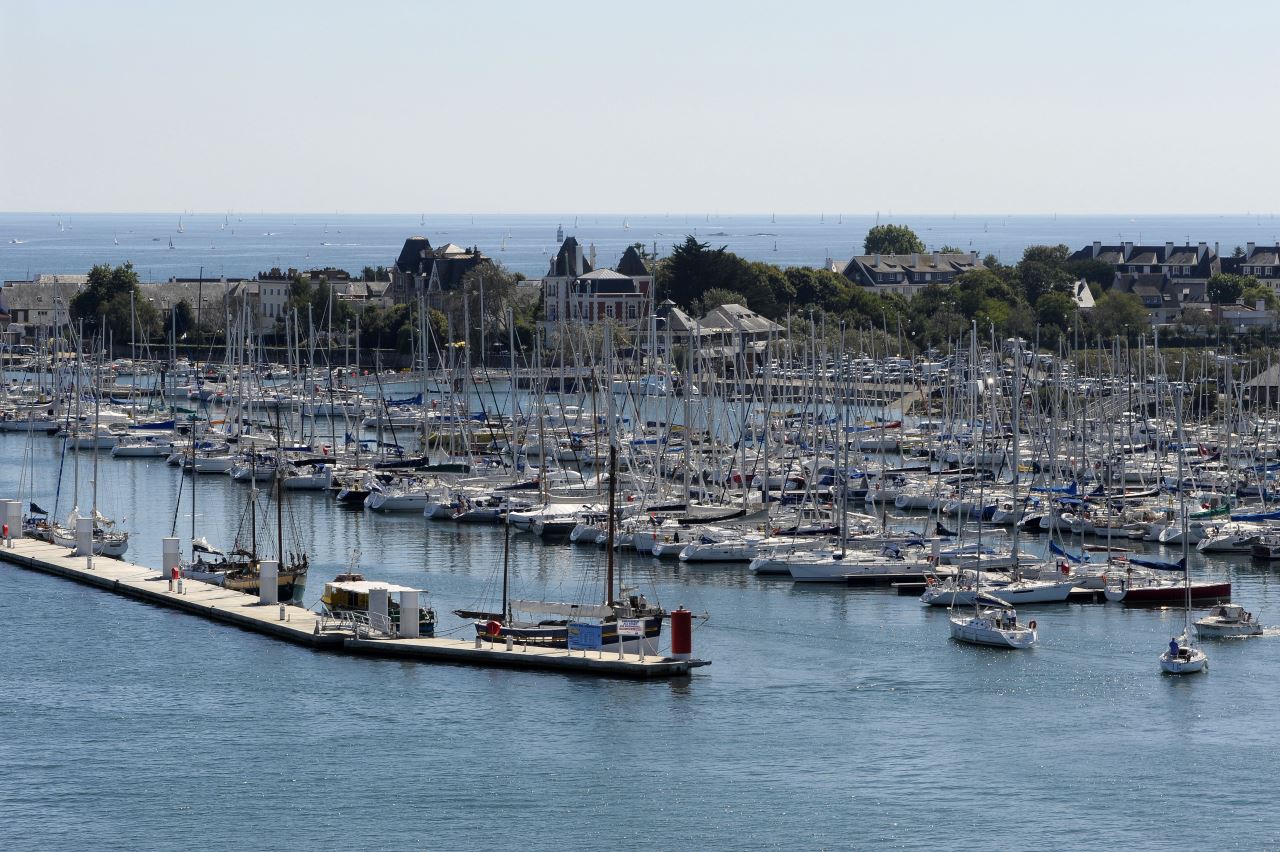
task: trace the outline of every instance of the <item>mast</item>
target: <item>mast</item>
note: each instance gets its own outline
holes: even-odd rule
[[[606,541],[606,577],[605,604],[614,605],[613,583],[615,570],[615,512],[617,477],[617,441],[614,402],[614,396],[611,390],[611,382],[614,371],[613,362],[612,325],[606,322],[604,332],[605,362],[610,390],[607,396],[607,405],[609,436],[609,474]],[[619,574],[619,587],[622,579]]]

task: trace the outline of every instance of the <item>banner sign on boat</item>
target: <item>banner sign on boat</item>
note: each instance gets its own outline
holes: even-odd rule
[[[618,619],[618,636],[645,636],[645,619]]]
[[[599,650],[602,646],[602,625],[576,622],[568,622],[567,627],[567,641],[569,650]]]

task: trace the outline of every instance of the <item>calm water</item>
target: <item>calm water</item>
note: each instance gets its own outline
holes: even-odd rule
[[[1156,656],[1181,625],[1181,614],[1094,605],[1024,608],[1040,625],[1042,645],[1029,653],[989,651],[950,643],[946,615],[885,591],[795,588],[789,580],[754,578],[741,566],[684,567],[628,556],[621,565],[665,603],[713,614],[695,633],[695,649],[715,664],[684,682],[639,683],[349,658],[312,651],[1,564],[0,623],[8,624],[0,694],[0,847],[166,849],[198,843],[203,848],[931,848],[981,844],[998,848],[1186,848],[1274,846],[1280,835],[1270,784],[1280,642],[1272,636],[1211,646],[1212,672],[1183,680],[1160,675]],[[326,499],[300,494],[295,516],[315,555],[309,601],[358,547],[367,575],[428,588],[445,632],[463,627],[448,610],[489,600],[501,561],[502,531],[339,509]],[[130,560],[155,565],[172,523],[180,475],[161,461],[103,459],[99,476],[104,508],[134,532]],[[518,595],[578,598],[597,582],[601,553],[514,535],[511,558]],[[1271,572],[1219,558],[1196,575],[1232,577],[1237,600],[1280,625],[1280,588]],[[199,479],[200,528],[221,542],[237,524],[247,488],[220,477]],[[0,495],[16,495],[24,437],[0,433]],[[36,438],[37,502],[51,501],[59,441]]]
[[[406,237],[425,234],[434,244],[475,245],[510,268],[530,276],[542,276],[559,245],[555,238],[558,225],[586,246],[596,245],[599,265],[613,266],[626,246],[639,241],[665,255],[688,234],[751,259],[787,265],[821,265],[827,256],[843,260],[860,251],[866,232],[877,220],[875,215],[774,216],[660,215],[635,216],[557,215],[284,215],[207,213],[182,216],[183,233],[177,233],[178,214],[62,214],[0,213],[0,280],[23,279],[38,273],[83,273],[95,263],[132,261],[144,281],[181,276],[247,277],[275,266],[305,268],[335,266],[358,272],[363,266],[392,265]],[[932,250],[947,245],[1015,261],[1027,245],[1063,242],[1076,249],[1094,242],[1222,242],[1223,252],[1240,243],[1280,243],[1280,223],[1273,214],[1216,216],[969,216],[884,214],[878,221],[909,224]]]

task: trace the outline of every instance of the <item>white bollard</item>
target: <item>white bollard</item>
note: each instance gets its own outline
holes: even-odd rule
[[[475,637],[474,644],[475,649],[482,649],[483,645],[481,636],[477,633]]]
[[[91,570],[93,566],[93,518],[77,518],[76,527],[76,540],[77,544],[76,555],[83,555],[86,559],[86,567]]]
[[[265,560],[260,563],[259,574],[259,588],[260,604],[270,606],[278,603],[278,562],[271,560]]]
[[[279,614],[278,621],[286,621],[286,604],[282,602],[279,605]]]
[[[416,638],[420,636],[419,610],[419,591],[402,590],[399,595],[400,618],[399,629],[399,635],[404,638]]]
[[[185,594],[184,580],[180,575],[177,581],[177,592],[180,596]]]
[[[171,584],[174,577],[174,571],[180,567],[180,540],[175,537],[163,537],[162,542],[162,577],[169,577]]]

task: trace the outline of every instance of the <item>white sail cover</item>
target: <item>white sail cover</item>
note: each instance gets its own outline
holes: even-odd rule
[[[523,600],[512,600],[511,605],[512,610],[528,613],[536,613],[569,617],[603,618],[613,614],[613,609],[606,604],[578,604]]]

